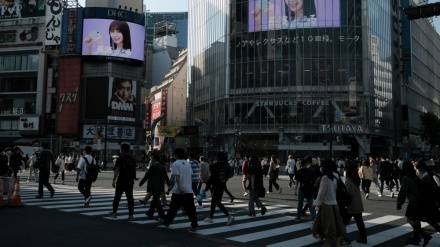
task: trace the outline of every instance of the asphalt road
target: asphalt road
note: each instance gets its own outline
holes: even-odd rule
[[[296,213],[288,211],[279,223],[258,228],[244,229],[245,224],[252,224],[252,220],[237,215],[246,214],[246,205],[247,197],[243,197],[243,190],[241,186],[241,176],[234,176],[228,183],[228,189],[236,196],[237,206],[240,202],[245,203],[234,208],[234,203],[226,206],[236,214],[235,230],[231,232],[212,234],[198,234],[190,233],[185,230],[168,229],[154,224],[134,224],[125,220],[110,221],[102,217],[95,217],[32,205],[29,194],[23,196],[23,207],[14,208],[6,207],[0,207],[0,246],[273,246],[321,246],[323,243],[309,243],[303,245],[298,242],[288,244],[289,239],[296,239],[304,235],[308,236],[310,231],[294,228],[301,225],[292,222],[282,228],[280,222],[294,217]],[[369,200],[364,200],[365,214],[364,220],[374,222],[380,219],[394,216],[395,220],[377,223],[366,229],[369,236],[369,245],[357,245],[353,242],[352,246],[406,246],[405,241],[407,237],[411,237],[410,229],[404,226],[406,222],[404,215],[406,205],[402,211],[396,211],[396,198],[391,198],[386,191],[384,197],[378,197],[376,193],[372,193]],[[282,194],[276,193],[267,194],[263,201],[266,206],[282,205],[287,209],[296,209],[297,201],[292,189],[288,187],[288,177],[282,174],[278,182],[283,188]],[[234,236],[246,233],[248,237],[254,232],[259,232],[263,229],[262,233],[278,226],[287,233],[282,235],[277,233],[272,237],[256,241],[242,240]],[[74,172],[66,172],[65,186],[60,185],[60,177],[55,186],[56,190],[61,191],[55,193],[55,200],[66,188],[73,193],[77,193]],[[113,175],[112,171],[103,171],[92,187],[92,194],[96,193],[93,189],[101,188],[110,191]],[[26,182],[27,171],[23,171],[21,178],[22,190],[29,192],[38,185],[34,182]],[[434,234],[433,239],[428,246],[440,246],[440,239],[439,234]],[[354,240],[358,237],[356,226],[352,224],[353,231],[350,235],[350,239]],[[145,186],[140,188],[136,182],[135,190],[140,196],[145,190]],[[202,217],[206,217],[207,213],[198,214],[199,222],[204,222]],[[146,212],[138,204],[134,212]],[[143,177],[144,172],[138,169],[138,178]],[[264,178],[265,187],[268,188],[268,178]],[[427,227],[427,231],[433,235],[433,228]],[[384,238],[381,234],[389,233],[389,239]],[[189,220],[183,220],[185,226],[189,226]],[[225,197],[224,202],[230,202]],[[125,203],[123,198],[120,203]],[[201,229],[202,233],[207,229]],[[310,221],[307,225],[309,230]],[[49,195],[47,190],[45,196]],[[53,174],[50,181],[52,183]]]

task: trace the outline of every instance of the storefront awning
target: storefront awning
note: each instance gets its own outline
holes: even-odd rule
[[[32,146],[36,143],[38,143],[38,140],[33,138],[20,138],[22,139],[15,140],[14,143],[15,145]]]

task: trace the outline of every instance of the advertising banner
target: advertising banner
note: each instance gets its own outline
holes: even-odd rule
[[[115,77],[109,77],[109,112],[108,119],[111,120],[133,122],[135,122],[136,105],[136,101],[135,97],[136,93],[136,81],[134,81],[127,79]]]
[[[107,125],[107,140],[135,140],[135,126]],[[82,138],[85,139],[100,139],[105,140],[105,125],[99,124],[101,125],[86,124],[83,125]]]
[[[45,45],[47,46],[56,45],[60,45],[61,43],[62,14],[63,8],[63,4],[61,0],[49,0],[47,1],[46,12],[46,22],[45,28],[46,26],[45,37]]]
[[[12,19],[32,17],[43,16],[45,15],[46,2],[51,2],[51,0],[47,1],[48,0],[36,0],[32,1],[26,0],[0,0],[0,19]]]
[[[254,32],[271,30],[288,29],[310,28],[329,27],[340,27],[340,0],[250,0],[248,14],[249,32]]]
[[[144,60],[144,41],[145,31],[144,26],[126,21],[107,19],[84,19],[82,53],[83,56],[91,56],[102,57],[109,60],[123,60],[132,59],[142,61]]]

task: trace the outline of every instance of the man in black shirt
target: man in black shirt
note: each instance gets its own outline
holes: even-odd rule
[[[55,190],[53,188],[49,182],[49,178],[50,174],[51,166],[55,164],[55,158],[52,152],[50,151],[48,143],[44,143],[42,144],[43,150],[40,154],[39,162],[38,166],[39,170],[39,179],[38,194],[35,198],[43,198],[43,184],[50,192],[51,199],[54,195]]]
[[[380,182],[381,182],[380,187],[380,192],[379,197],[383,197],[383,190],[385,182],[389,187],[390,192],[391,190],[391,197],[394,198],[393,185],[394,187],[392,180],[393,166],[389,160],[387,160],[386,154],[382,154],[381,156],[381,160],[379,164],[379,174],[378,174]]]

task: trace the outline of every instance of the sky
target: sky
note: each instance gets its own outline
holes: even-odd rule
[[[143,0],[143,2],[146,6],[146,9],[151,11],[149,12],[184,12],[188,11],[188,0]],[[439,32],[440,34],[440,16],[432,18],[434,27],[436,28],[437,32]],[[85,1],[87,0],[78,0],[78,2],[84,7],[85,5]],[[429,0],[429,4],[430,3],[440,2],[440,0]]]

